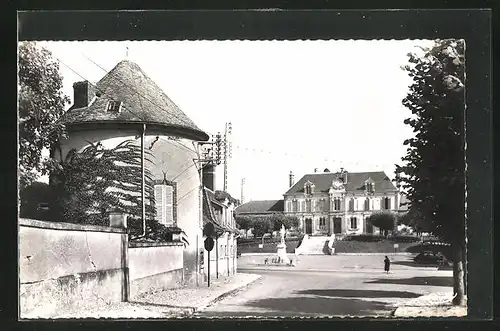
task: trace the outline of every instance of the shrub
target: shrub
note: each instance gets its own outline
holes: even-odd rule
[[[390,238],[390,239],[397,243],[405,243],[418,242],[422,241],[418,237],[410,235],[396,235],[391,237]]]
[[[127,225],[129,229],[130,241],[142,241],[165,242],[171,242],[173,239],[173,234],[178,234],[182,232],[181,228],[175,227],[168,227],[164,225],[153,219],[146,220],[146,233],[145,237],[142,237],[142,221],[140,218],[132,217],[128,217],[127,221]]]
[[[384,239],[384,237],[379,235],[366,234],[363,234],[359,235],[351,235],[347,236],[344,240],[351,241],[372,242],[375,242],[380,241]]]

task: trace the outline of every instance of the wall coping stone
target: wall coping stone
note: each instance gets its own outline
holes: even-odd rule
[[[45,229],[58,230],[74,231],[95,232],[120,233],[126,233],[126,229],[103,226],[91,225],[72,224],[74,223],[57,222],[45,221],[30,219],[23,218],[19,218],[19,227],[29,227]]]
[[[183,243],[179,241],[175,241],[171,242],[129,242],[129,248],[140,248],[157,247],[176,246],[184,246],[184,243]]]

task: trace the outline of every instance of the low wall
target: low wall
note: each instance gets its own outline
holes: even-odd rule
[[[165,289],[178,287],[183,281],[184,276],[183,267],[183,255],[184,245],[181,243],[130,243],[128,251],[128,265],[130,284],[130,299],[134,299],[144,293],[152,292]]]
[[[58,311],[77,310],[86,309],[95,304],[117,302],[122,301],[124,297],[124,289],[123,254],[125,250],[127,237],[125,230],[116,228],[49,222],[25,219],[19,219],[19,269],[20,291],[20,318],[54,316]]]

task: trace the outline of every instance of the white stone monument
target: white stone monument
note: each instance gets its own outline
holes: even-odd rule
[[[277,246],[277,254],[281,263],[288,264],[290,264],[290,261],[287,255],[286,250],[286,246],[284,237],[285,235],[285,229],[283,224],[280,231],[281,241]]]

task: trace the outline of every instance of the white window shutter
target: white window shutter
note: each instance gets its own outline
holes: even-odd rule
[[[165,189],[165,202],[164,206],[166,225],[173,225],[173,187],[171,186],[164,185]]]
[[[166,223],[165,214],[165,185],[155,185],[154,188],[155,205],[156,211],[156,219],[159,223],[164,224]]]

